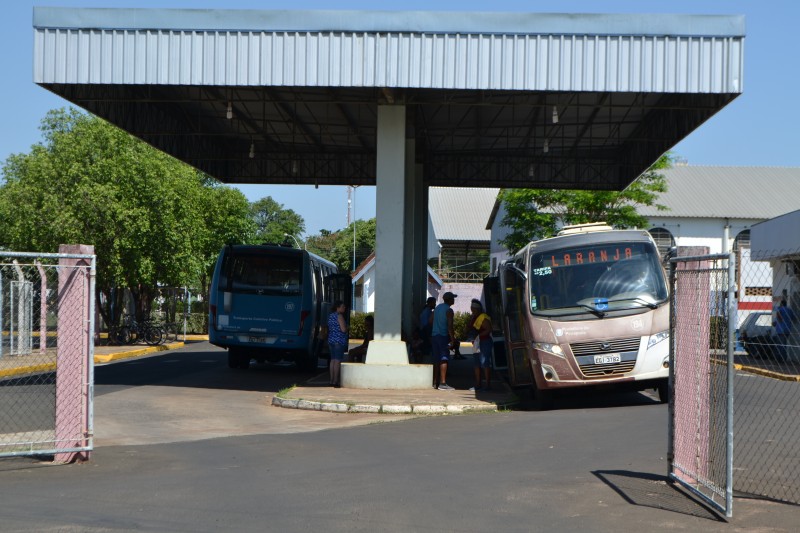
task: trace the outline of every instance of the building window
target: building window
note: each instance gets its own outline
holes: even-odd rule
[[[671,232],[664,228],[660,227],[649,229],[650,234],[656,243],[659,255],[663,260],[669,250],[674,247],[676,242]]]
[[[733,245],[733,252],[738,256],[739,252],[741,248],[750,248],[750,229],[744,230],[737,234],[734,240]]]

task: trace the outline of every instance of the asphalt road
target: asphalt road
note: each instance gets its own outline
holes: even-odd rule
[[[258,367],[242,373],[226,369],[223,353],[201,343],[165,355],[97,368],[96,449],[89,463],[60,466],[19,458],[0,461],[0,531],[493,531],[796,531],[800,520],[800,507],[737,497],[730,524],[666,481],[666,406],[643,394],[607,394],[601,398],[576,395],[563,399],[559,410],[547,412],[507,412],[422,418],[384,417],[393,423],[374,423],[381,417],[288,410],[269,406],[266,397],[304,377],[290,367]]]

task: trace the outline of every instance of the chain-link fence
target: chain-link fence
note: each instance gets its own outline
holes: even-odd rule
[[[737,340],[735,348],[736,371],[734,405],[734,488],[739,492],[800,504],[800,337],[798,315],[800,311],[800,250],[779,250],[755,253],[745,249],[740,252],[736,277],[738,291]]]
[[[670,275],[671,291],[670,382],[671,386],[669,470],[670,476],[694,492],[713,506],[731,516],[732,491],[731,472],[732,422],[728,345],[729,293],[729,255],[695,255],[703,249],[681,249],[681,257],[673,259]]]
[[[93,337],[92,304],[94,300],[94,256],[86,253],[68,253],[91,251],[91,247],[67,246],[62,254],[33,254],[0,252],[0,456],[23,455],[54,455],[57,461],[72,461],[92,449],[92,373]]]
[[[734,256],[697,254],[698,250],[681,250],[682,257],[672,259],[672,370],[673,400],[670,406],[670,475],[730,516],[733,494],[753,495],[800,504],[800,454],[797,443],[800,439],[800,341],[798,315],[800,306],[800,250],[752,253],[744,247]]]

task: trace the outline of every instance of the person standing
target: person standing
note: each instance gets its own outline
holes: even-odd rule
[[[340,385],[340,370],[344,355],[348,348],[348,329],[345,317],[347,309],[343,301],[337,300],[333,304],[331,313],[328,318],[328,340],[330,352],[330,364],[329,368],[330,376],[330,385],[338,388]]]
[[[776,311],[775,332],[779,342],[779,356],[786,361],[788,354],[789,337],[791,333],[792,324],[794,321],[794,312],[788,307],[785,299],[782,299],[779,306]]]
[[[431,337],[432,329],[433,311],[436,306],[436,299],[432,297],[428,297],[424,306],[419,316],[419,335],[422,342],[421,351],[423,357],[428,357],[431,352]]]
[[[434,387],[440,390],[455,390],[447,384],[446,379],[450,348],[456,342],[453,323],[454,313],[451,307],[457,295],[448,291],[443,294],[443,303],[437,305],[433,311],[433,316],[431,336],[431,341],[433,361]]]
[[[484,312],[481,302],[477,299],[471,300],[471,307],[472,317],[470,326],[476,337],[473,345],[477,347],[477,351],[473,353],[475,386],[470,389],[470,391],[477,392],[490,390],[491,384],[492,348],[493,350],[492,329],[492,325],[490,317]],[[482,388],[482,376],[485,384]]]
[[[360,363],[365,362],[369,344],[374,338],[374,319],[373,315],[368,315],[364,317],[365,332],[365,336],[362,344],[349,350],[348,354],[350,358],[350,362]]]

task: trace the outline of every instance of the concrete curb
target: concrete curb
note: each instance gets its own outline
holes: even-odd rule
[[[468,412],[494,412],[517,403],[513,401],[501,404],[488,404],[484,405],[466,404],[396,404],[366,403],[352,404],[337,402],[327,402],[303,399],[283,398],[276,395],[272,397],[271,405],[283,408],[331,412],[340,413],[368,413],[372,414],[427,415],[462,414]]]
[[[134,350],[124,351],[110,354],[98,355],[94,355],[94,363],[97,364],[107,363],[112,361],[143,356],[162,351],[181,348],[186,344],[180,341]]]
[[[94,354],[94,364],[103,364],[113,361],[144,356],[163,351],[181,348],[186,344],[180,341],[177,341],[160,345],[108,354]],[[0,371],[0,379],[30,374],[42,373],[55,371],[57,367],[56,361],[46,363],[32,364],[1,370]]]
[[[46,363],[8,369],[0,371],[0,378],[4,378],[27,374],[50,372],[54,371],[56,368],[56,363]]]

